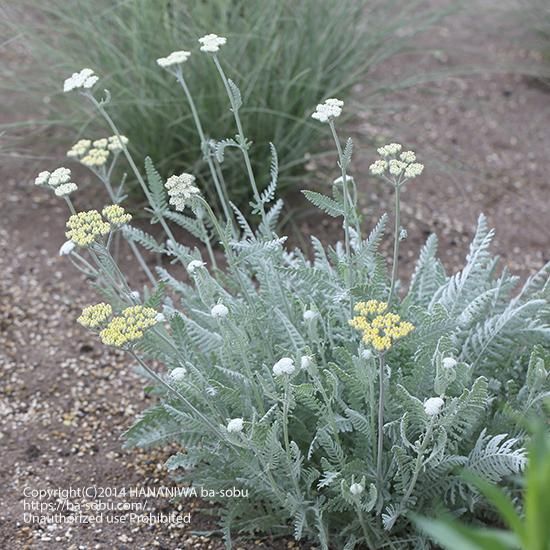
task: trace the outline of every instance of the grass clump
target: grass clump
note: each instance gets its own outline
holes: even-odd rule
[[[240,86],[244,104],[241,115],[252,144],[252,162],[259,175],[260,188],[268,182],[268,142],[276,142],[281,160],[279,190],[283,192],[295,177],[303,175],[307,156],[324,150],[318,146],[325,134],[315,129],[307,114],[323,94],[347,98],[356,83],[368,83],[369,94],[400,85],[400,80],[389,83],[368,81],[370,71],[401,52],[411,50],[411,36],[435,22],[442,12],[427,9],[419,2],[356,0],[337,2],[330,0],[211,0],[207,2],[130,0],[122,2],[75,0],[23,0],[4,9],[3,20],[30,58],[29,77],[15,84],[13,76],[6,70],[3,81],[36,104],[47,94],[47,121],[79,129],[79,136],[92,133],[89,126],[100,126],[95,119],[56,97],[57,83],[66,74],[88,66],[103,75],[103,85],[112,92],[111,112],[130,141],[133,153],[140,157],[151,156],[163,176],[182,170],[193,171],[200,179],[207,171],[189,110],[178,92],[158,69],[154,60],[174,50],[195,48],[199,37],[211,30],[228,38],[227,50],[233,80]],[[218,139],[232,135],[232,116],[227,111],[225,89],[204,58],[196,56],[188,61],[193,77],[189,84],[209,138]],[[250,195],[246,182],[236,176],[238,170],[232,173],[231,199],[240,205]],[[237,156],[229,149],[225,165],[235,165]],[[412,72],[402,76],[403,81],[412,76]],[[209,178],[201,181],[208,187]]]

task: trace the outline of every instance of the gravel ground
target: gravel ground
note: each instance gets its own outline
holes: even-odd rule
[[[171,449],[140,451],[122,449],[120,435],[152,400],[143,392],[141,381],[131,372],[127,358],[104,347],[75,323],[81,307],[95,298],[85,281],[56,253],[63,238],[65,214],[59,203],[28,183],[44,164],[12,162],[0,166],[4,200],[0,205],[0,376],[1,456],[2,510],[0,514],[0,539],[4,548],[223,548],[219,539],[192,536],[191,531],[213,529],[205,503],[198,500],[171,503],[169,499],[148,499],[150,513],[192,512],[192,525],[181,527],[93,524],[53,527],[23,524],[24,507],[38,500],[24,496],[24,488],[39,489],[95,486],[119,488],[173,486],[162,466]],[[415,88],[390,97],[405,106],[398,113],[382,120],[366,105],[352,130],[356,144],[354,175],[359,183],[367,221],[370,226],[391,201],[390,191],[366,176],[374,155],[367,141],[400,141],[415,149],[426,166],[426,173],[404,194],[405,221],[410,236],[403,246],[402,273],[409,272],[413,257],[431,230],[440,234],[442,258],[449,269],[461,264],[479,211],[484,211],[498,231],[495,246],[507,266],[525,276],[550,259],[549,189],[550,95],[543,85],[525,77],[498,73],[446,79],[436,86]],[[483,1],[481,12],[451,18],[418,43],[436,52],[419,66],[419,71],[453,70],[467,62],[514,62],[524,64],[539,61],[535,55],[516,46],[514,25],[495,15]],[[324,226],[325,240],[334,240],[338,228],[313,216],[301,224],[306,232]],[[242,548],[292,548],[292,541],[242,541]],[[386,78],[408,60],[403,59],[382,68]],[[107,502],[142,501],[133,497],[103,498]],[[42,502],[57,503],[54,497]],[[448,163],[453,170],[441,168]]]

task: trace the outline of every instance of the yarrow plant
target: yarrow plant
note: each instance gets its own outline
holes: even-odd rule
[[[518,416],[543,413],[542,402],[550,393],[550,263],[517,290],[517,279],[505,270],[500,274],[488,250],[493,234],[482,215],[463,270],[448,276],[437,256],[437,238],[431,235],[422,249],[408,288],[397,280],[400,241],[407,237],[401,225],[400,194],[424,171],[415,154],[394,143],[380,148],[370,171],[395,190],[395,217],[391,271],[378,250],[386,229],[387,215],[374,224],[359,215],[357,182],[349,174],[353,150],[351,139],[342,145],[336,124],[344,104],[333,97],[318,106],[312,117],[330,127],[337,153],[338,177],[331,176],[331,196],[307,190],[304,195],[327,214],[342,221],[343,242],[328,248],[312,235],[312,253],[288,248],[276,229],[283,202],[277,199],[277,155],[273,145],[270,184],[260,194],[240,113],[243,98],[236,84],[226,76],[223,59],[217,56],[226,40],[209,34],[200,41],[225,88],[237,136],[209,144],[210,173],[226,215],[219,220],[190,172],[163,181],[148,158],[143,176],[108,112],[109,96],[99,100],[89,88],[74,86],[105,120],[149,203],[148,210],[165,235],[161,240],[131,225],[131,218],[122,207],[123,183],[115,192],[111,181],[112,165],[93,170],[105,186],[109,204],[101,211],[74,212],[69,219],[63,254],[92,279],[106,301],[85,308],[78,320],[108,345],[127,351],[153,386],[157,401],[125,434],[127,445],[145,447],[170,441],[181,447],[165,464],[180,482],[218,490],[238,485],[249,490],[249,499],[219,500],[221,526],[228,548],[234,533],[292,535],[297,540],[312,540],[321,548],[430,548],[430,541],[410,523],[410,511],[428,515],[443,506],[456,515],[490,519],[487,506],[478,491],[460,473],[466,468],[489,482],[507,487],[509,478],[524,469],[526,434],[517,421]],[[224,193],[219,163],[227,146],[239,150],[253,197],[250,208],[260,219],[255,228]],[[129,242],[149,284],[140,292],[134,290],[114,258],[112,248],[117,236]],[[186,56],[170,55],[160,64],[181,87],[199,135],[203,130],[179,60]],[[176,223],[205,245],[192,248],[176,240],[171,228]],[[187,278],[180,280],[164,260],[151,268],[154,256],[184,266]],[[37,184],[50,186],[70,176],[63,171],[50,183],[51,174],[40,173]],[[92,141],[76,144],[74,158],[79,161],[91,146],[106,150]],[[224,270],[216,265],[215,245],[224,253]],[[141,247],[153,253],[146,262]]]

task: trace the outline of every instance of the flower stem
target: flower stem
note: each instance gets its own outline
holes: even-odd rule
[[[398,260],[400,236],[400,185],[396,184],[395,187],[395,221],[394,238],[393,259],[391,279],[391,284],[388,299],[388,307],[390,307],[392,302],[396,281],[398,274]]]
[[[383,442],[384,433],[383,435],[384,419],[384,381],[385,359],[384,354],[379,354],[379,389],[378,412],[378,425],[377,460],[377,474],[376,476],[379,495],[381,494],[382,478],[382,466]]]
[[[217,426],[216,426],[205,416],[183,395],[177,390],[168,384],[147,365],[133,350],[129,352],[148,373],[156,381],[183,402],[194,415],[199,418],[215,433],[224,440],[226,437]]]
[[[155,278],[146,263],[141,253],[134,242],[128,239],[127,241],[130,248],[137,260],[140,266],[152,285],[156,286],[157,282]],[[111,168],[107,174],[103,176],[97,173],[97,175],[105,186],[110,198],[113,202],[113,204],[119,204],[120,202],[113,189],[110,180],[110,175],[112,171],[112,165]]]
[[[240,141],[240,148],[242,152],[249,179],[252,189],[254,197],[261,211],[262,219],[265,219],[265,211],[263,203],[261,201],[258,189],[246,145],[246,140],[238,111],[239,111],[239,106],[235,104],[234,97],[227,78],[216,54],[212,56],[217,69],[221,77],[231,104],[231,108],[237,128]]]
[[[351,251],[350,240],[349,217],[349,206],[350,201],[348,193],[346,167],[344,161],[341,143],[332,120],[330,120],[329,124],[337,149],[339,159],[339,163],[341,171],[341,176],[343,188],[344,214],[344,225],[345,247],[347,266],[347,278],[348,288],[351,288],[353,284],[353,272],[351,266]]]
[[[94,105],[117,137],[120,145],[129,164],[144,193],[150,204],[154,204],[154,202],[148,188],[131,155],[130,154],[126,145],[120,138],[120,133],[114,122],[101,103],[99,103],[91,93],[88,92],[84,94]],[[155,212],[166,234],[174,243],[177,242],[172,232],[161,214]]]
[[[232,225],[235,223],[228,206],[227,200],[211,157],[210,151],[205,150],[208,146],[208,145],[199,116],[194,102],[180,67],[176,72],[176,77],[183,90],[191,110],[192,115],[199,137],[201,144],[201,149],[206,159],[223,211],[227,220],[231,221]]]

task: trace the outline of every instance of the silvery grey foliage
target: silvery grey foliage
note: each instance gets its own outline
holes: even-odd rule
[[[180,482],[217,490],[238,487],[248,490],[249,498],[219,500],[221,524],[228,548],[234,533],[293,535],[298,540],[313,540],[322,548],[429,548],[429,542],[411,528],[407,514],[412,510],[427,516],[443,505],[456,514],[477,514],[485,507],[477,491],[459,475],[465,467],[493,483],[504,485],[525,466],[525,436],[517,417],[542,413],[542,400],[550,394],[550,263],[519,288],[517,278],[497,269],[497,260],[488,252],[493,233],[481,215],[463,270],[448,275],[437,257],[437,238],[431,235],[420,253],[410,284],[399,293],[395,273],[402,230],[398,214],[394,234],[394,260],[390,274],[378,247],[386,232],[387,217],[363,221],[358,213],[356,183],[348,174],[352,153],[351,141],[342,149],[334,124],[343,105],[333,98],[317,107],[318,119],[330,125],[339,155],[340,177],[333,182],[331,195],[308,191],[306,197],[329,215],[343,219],[344,244],[326,246],[312,235],[311,252],[286,247],[286,237],[276,233],[282,204],[276,197],[277,155],[272,146],[271,183],[260,193],[250,167],[247,143],[238,115],[242,100],[236,84],[226,78],[216,52],[212,59],[226,85],[238,132],[236,138],[203,148],[210,161],[222,162],[225,146],[240,148],[254,196],[251,208],[259,220],[255,226],[232,204],[225,220],[218,220],[201,195],[188,196],[187,209],[171,210],[164,183],[148,158],[145,182],[123,144],[123,151],[148,197],[153,222],[161,224],[168,236],[164,242],[128,224],[116,229],[124,238],[186,267],[188,276],[182,279],[169,264],[156,266],[157,283],[145,289],[142,299],[131,290],[110,252],[111,235],[98,237],[89,248],[91,264],[73,249],[67,255],[91,275],[118,317],[118,322],[100,331],[104,319],[86,317],[86,326],[96,328],[104,341],[113,341],[127,308],[145,307],[147,329],[128,337],[121,346],[134,357],[157,399],[125,434],[126,446],[146,447],[174,442],[181,448],[165,464]],[[381,157],[372,167],[395,188],[397,210],[406,183],[423,171],[414,154],[393,143],[379,150]],[[403,338],[378,342],[366,329],[363,337],[348,323],[360,308],[372,308],[415,326]],[[206,244],[208,256],[175,240],[167,222],[176,223]],[[84,92],[116,131],[103,103]],[[224,269],[217,266],[212,241],[224,252]],[[183,73],[178,69],[174,75],[184,87]],[[152,363],[165,365],[161,373],[151,367]]]

